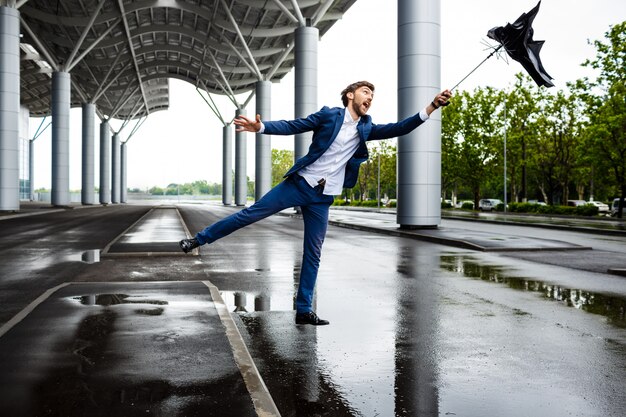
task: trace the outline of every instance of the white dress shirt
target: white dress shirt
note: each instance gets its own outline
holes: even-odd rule
[[[345,116],[341,127],[335,139],[327,150],[316,161],[300,170],[298,174],[305,178],[308,184],[313,187],[317,186],[320,180],[325,179],[326,181],[323,193],[327,195],[337,195],[341,194],[343,184],[345,175],[345,167],[350,158],[352,157],[359,145],[359,138],[357,128],[360,118],[353,120],[348,109],[345,109]]]

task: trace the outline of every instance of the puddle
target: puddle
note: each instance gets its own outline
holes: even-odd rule
[[[608,323],[621,328],[626,328],[626,298],[611,296],[579,289],[569,288],[523,277],[508,276],[503,267],[480,264],[471,257],[441,256],[441,269],[457,273],[469,278],[502,284],[516,290],[534,292],[540,294],[544,299],[558,302],[564,305],[585,311],[589,313],[602,315],[607,318]]]
[[[140,296],[132,296],[124,294],[91,294],[93,295],[88,295],[73,297],[71,298],[78,301],[84,305],[93,305],[108,306],[122,304],[141,304],[164,305],[168,305],[168,301],[149,299],[145,299]]]

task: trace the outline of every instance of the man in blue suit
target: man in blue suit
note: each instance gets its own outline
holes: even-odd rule
[[[366,141],[392,138],[407,134],[426,121],[431,113],[441,106],[447,104],[451,96],[450,91],[446,90],[437,95],[429,105],[420,112],[397,123],[375,125],[367,114],[374,96],[374,86],[365,80],[348,85],[341,93],[344,108],[332,108],[324,107],[319,111],[304,118],[289,121],[261,121],[260,114],[253,120],[241,115],[234,121],[238,132],[244,131],[274,135],[292,135],[313,130],[313,138],[307,154],[296,161],[295,165],[284,175],[285,179],[254,204],[211,225],[196,234],[194,238],[181,240],[180,247],[186,253],[201,245],[213,242],[243,227],[290,207],[300,206],[304,223],[304,239],[302,264],[296,302],[296,324],[327,325],[329,321],[320,319],[312,309],[312,302],[323,243],[327,229],[329,209],[334,200],[334,195],[339,195],[343,188],[352,188],[356,183],[360,164],[369,159]]]

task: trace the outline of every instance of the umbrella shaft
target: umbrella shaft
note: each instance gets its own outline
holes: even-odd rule
[[[502,44],[501,44],[496,48],[482,61],[472,70],[451,89],[449,90],[451,91],[455,90],[458,86],[474,72],[486,61],[496,53],[502,46]]]

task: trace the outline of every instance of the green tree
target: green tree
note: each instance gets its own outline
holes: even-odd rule
[[[506,144],[507,192],[508,200],[513,202],[524,201],[528,198],[528,172],[531,167],[528,152],[529,148],[537,139],[537,115],[539,111],[538,104],[540,97],[536,86],[530,77],[518,72],[513,88],[508,92],[503,93],[502,106],[497,116],[502,122],[502,146],[504,142],[504,135],[506,135]],[[498,149],[498,159],[499,171],[503,173],[504,169],[504,145],[499,151]]]
[[[289,169],[293,165],[294,153],[292,150],[287,150],[271,149],[272,167],[272,188],[278,184],[283,180],[283,176]]]
[[[164,193],[165,193],[163,188],[156,186],[155,186],[151,188],[147,191],[152,195],[164,195]]]
[[[579,91],[583,100],[587,106],[587,113],[589,121],[585,136],[585,145],[588,149],[588,157],[597,168],[601,171],[611,172],[616,193],[623,199],[626,195],[626,21],[612,27],[605,34],[606,41],[593,41],[597,51],[595,59],[587,60],[583,65],[599,70],[599,74],[595,82],[587,79],[579,80],[572,86]],[[622,217],[623,210],[619,210],[618,216]]]
[[[461,127],[461,113],[462,107],[457,103],[457,99],[453,98],[451,104],[442,113],[441,153],[441,176],[442,198],[446,198],[448,190],[452,199],[456,198],[458,187],[461,183],[461,171],[459,163],[461,156],[461,147],[460,143],[461,135],[460,131]]]
[[[575,171],[579,165],[578,151],[583,127],[579,104],[574,97],[568,96],[562,91],[558,91],[556,95],[544,94],[542,98],[542,110],[538,118],[537,124],[539,136],[534,153],[534,160],[538,172],[539,186],[546,197],[546,201],[552,203],[558,201],[565,204],[569,198],[569,190],[570,184],[575,177]]]
[[[191,185],[193,195],[209,194],[209,185],[207,181],[205,180],[196,180],[198,181],[194,181]]]
[[[487,182],[488,178],[496,173],[493,163],[496,157],[495,146],[498,131],[497,120],[494,115],[501,100],[496,90],[490,87],[476,89],[473,94],[464,91],[455,98],[449,107],[459,113],[458,122],[454,134],[454,140],[459,146],[459,157],[458,162],[459,176],[462,180],[463,185],[467,186],[473,196],[475,207],[478,207],[478,201],[481,197],[481,187]]]
[[[391,198],[396,198],[397,180],[397,160],[396,156],[397,152],[397,147],[393,141],[389,140],[384,140],[382,141],[378,141],[378,146],[372,158],[378,162],[378,155],[380,155],[380,186],[381,198],[385,195]]]

